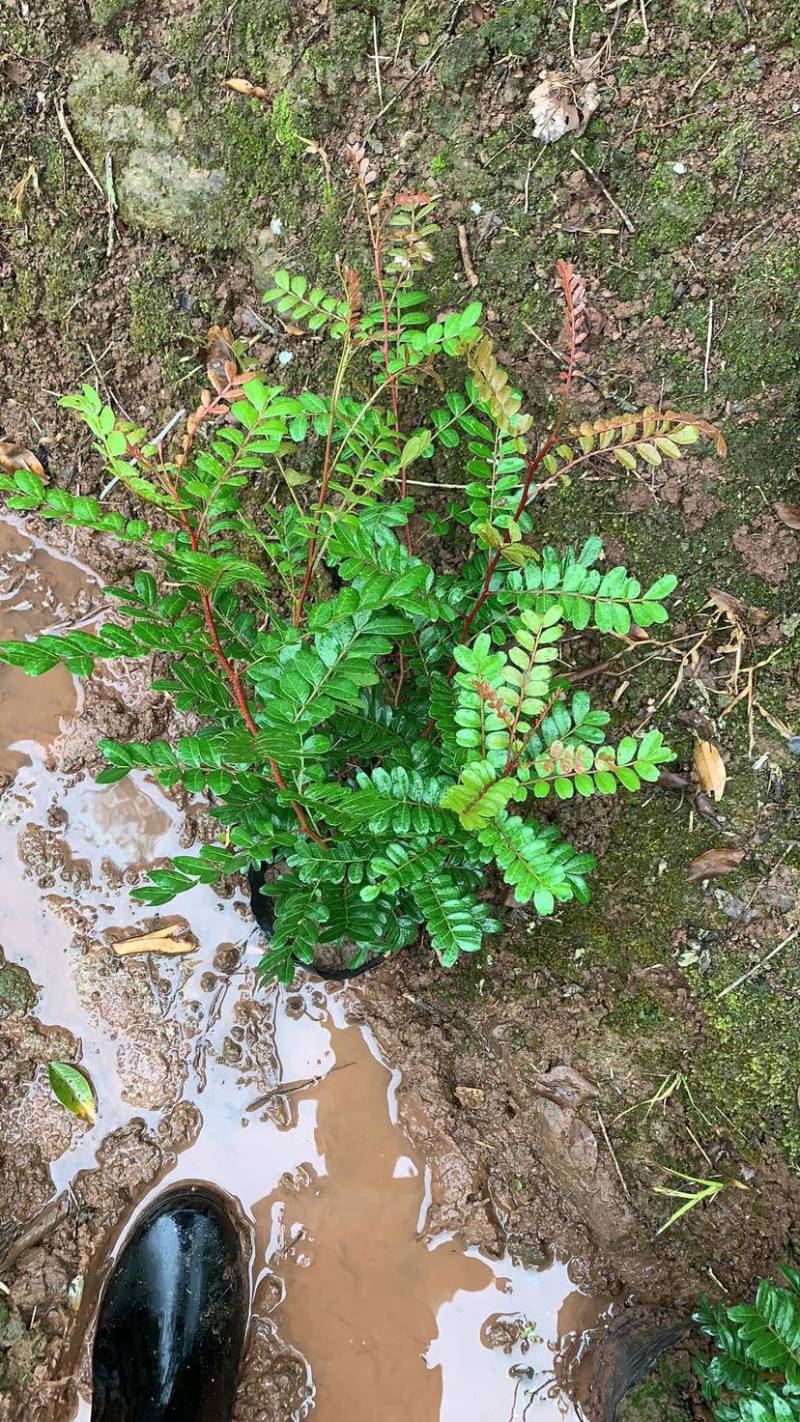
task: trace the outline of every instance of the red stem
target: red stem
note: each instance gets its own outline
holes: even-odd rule
[[[206,589],[198,587],[198,592],[209,637],[215,657],[229,684],[235,701],[250,734],[255,738],[258,734],[258,727],[251,713],[244,688],[239,674],[225,653],[221,643],[210,597]],[[177,514],[194,552],[198,552],[200,547],[199,538],[180,502],[177,488],[164,475],[164,483],[176,506]],[[295,801],[291,801],[291,806],[302,831],[321,846],[327,843],[310,823],[302,807]],[[288,787],[279,767],[273,759],[268,758],[268,763],[273,780],[278,788],[285,792]],[[191,445],[186,445],[181,463],[184,464]]]

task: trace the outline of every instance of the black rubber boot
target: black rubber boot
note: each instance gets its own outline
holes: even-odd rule
[[[93,1354],[93,1391],[92,1422],[230,1422],[248,1317],[249,1290],[240,1232],[223,1198],[202,1186],[183,1186],[167,1192],[145,1212],[120,1255],[102,1297]]]

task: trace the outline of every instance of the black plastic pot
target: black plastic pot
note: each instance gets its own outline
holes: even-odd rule
[[[655,1366],[663,1353],[676,1344],[688,1333],[690,1325],[672,1315],[645,1309],[634,1308],[617,1319],[592,1350],[588,1360],[590,1376],[587,1401],[587,1417],[593,1422],[617,1422],[619,1406]]]
[[[123,1249],[102,1296],[93,1354],[93,1385],[92,1422],[230,1422],[248,1318],[249,1287],[240,1231],[223,1197],[205,1186],[182,1186],[167,1192],[144,1213]]]
[[[266,881],[265,866],[261,865],[258,870],[248,869],[248,878],[251,910],[258,926],[267,938],[271,938],[274,924],[271,899],[260,891]],[[293,963],[325,981],[345,982],[378,968],[386,963],[387,957],[381,954],[373,957],[357,968],[336,968],[307,963],[293,954]]]

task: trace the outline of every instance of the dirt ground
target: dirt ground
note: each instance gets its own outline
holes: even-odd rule
[[[654,714],[680,755],[673,773],[642,803],[596,803],[561,814],[571,837],[599,855],[593,902],[542,926],[516,909],[491,953],[447,976],[411,952],[357,988],[358,1008],[402,1077],[400,1115],[418,1149],[433,1162],[435,1220],[483,1245],[505,1240],[534,1262],[547,1250],[577,1257],[588,1281],[627,1302],[685,1317],[700,1291],[739,1297],[782,1260],[800,1261],[800,1048],[796,1031],[800,947],[797,926],[800,691],[797,518],[800,367],[800,223],[795,202],[800,161],[800,19],[794,9],[751,0],[412,3],[162,0],[9,0],[0,17],[0,113],[5,141],[0,248],[0,434],[35,447],[72,491],[93,489],[100,473],[57,397],[87,379],[155,431],[196,393],[208,323],[228,322],[269,372],[295,389],[327,359],[323,347],[282,330],[260,301],[276,263],[328,280],[336,253],[364,259],[340,151],[349,134],[362,138],[385,179],[441,193],[435,296],[444,308],[471,291],[457,229],[460,225],[500,354],[537,412],[557,380],[554,261],[571,256],[587,280],[592,333],[582,407],[592,415],[634,409],[649,400],[704,414],[724,427],[730,457],[578,483],[550,494],[540,509],[542,542],[566,545],[594,532],[645,581],[670,570],[680,578],[672,625],[658,649],[631,648],[609,666],[602,646],[585,663],[595,698],[611,701],[620,730]],[[38,1316],[0,1309],[0,1418],[27,1417],[18,1328],[22,1317],[38,1384],[60,1377],[72,1326],[57,1268],[42,1291]],[[596,79],[600,104],[585,133],[546,145],[535,136],[528,97],[543,69]],[[0,969],[4,1083],[10,1091],[39,1045],[30,986],[14,967]],[[27,1189],[0,1201],[0,1243],[16,1240],[48,1196],[49,1141],[21,1140]],[[656,1238],[672,1204],[653,1187],[675,1184],[664,1168],[737,1183]],[[151,1180],[188,1123],[176,1119],[160,1144],[132,1126],[109,1146],[107,1180],[118,1149]],[[639,1415],[699,1416],[685,1368],[663,1368]],[[712,803],[690,775],[697,735],[719,745],[729,776],[723,799]],[[740,865],[724,877],[693,881],[688,866],[702,851],[744,849]],[[222,86],[233,75],[265,87],[268,100],[248,99]],[[92,567],[108,556],[97,546],[83,551]]]

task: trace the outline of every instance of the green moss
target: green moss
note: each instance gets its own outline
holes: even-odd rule
[[[510,0],[497,7],[495,14],[478,28],[456,33],[448,44],[439,67],[444,88],[456,90],[473,74],[489,66],[496,58],[509,55],[521,59],[529,59],[539,53],[551,8],[541,0]]]
[[[606,27],[606,17],[603,10],[603,6],[596,0],[585,0],[585,2],[576,8],[575,17],[575,34],[577,39],[588,44],[592,40],[593,36],[603,34]],[[636,42],[632,31],[627,30],[626,36],[629,43]]]
[[[13,340],[19,339],[25,331],[37,308],[38,285],[34,271],[28,266],[22,266],[0,282],[0,321],[4,335]]]
[[[695,1415],[693,1400],[697,1390],[697,1384],[692,1374],[689,1356],[685,1353],[670,1352],[662,1356],[655,1367],[632,1393],[620,1403],[617,1409],[618,1422],[686,1422]]]
[[[98,30],[111,32],[116,30],[120,21],[124,18],[131,7],[132,0],[91,0],[90,7],[90,12],[92,23]]]
[[[736,282],[728,318],[720,335],[720,350],[725,362],[719,380],[726,394],[735,399],[743,399],[767,386],[785,386],[800,389],[800,252],[794,244],[772,246],[764,254],[751,259]]]
[[[65,333],[74,314],[84,301],[99,271],[100,250],[97,244],[76,244],[67,228],[61,227],[51,238],[47,247],[41,314]]]
[[[282,168],[290,173],[297,172],[297,160],[305,150],[306,145],[297,125],[294,106],[289,91],[284,89],[277,94],[273,102],[272,111],[272,122],[275,140],[280,154]]]
[[[287,42],[293,19],[292,0],[250,0],[247,6],[237,6],[231,12],[228,0],[201,0],[184,21],[175,24],[166,37],[167,50],[189,69],[194,87],[202,86],[207,96],[213,80],[231,73],[244,73],[255,83],[269,86],[272,93],[287,76],[293,59]],[[221,34],[225,35],[224,45],[218,41]]]
[[[797,1091],[800,1078],[800,1042],[798,1038],[796,1005],[800,982],[800,948],[796,943],[789,945],[776,965],[737,991],[720,998],[718,993],[743,971],[740,960],[725,959],[709,979],[697,983],[706,1004],[709,1038],[707,1049],[696,1065],[697,1073],[723,1119],[727,1119],[749,1148],[756,1152],[764,1141],[778,1141],[793,1167],[800,1170],[800,1124],[797,1107]],[[753,956],[765,956],[759,947]]]
[[[147,259],[127,289],[130,308],[130,339],[133,352],[139,356],[157,356],[161,363],[165,381],[172,385],[185,374],[186,367],[180,360],[195,344],[188,313],[181,310],[179,289],[176,282],[176,262],[169,252],[156,249]],[[211,314],[213,303],[203,291],[195,289],[192,294],[193,312]]]
[[[641,210],[644,215],[641,231],[632,241],[630,257],[632,267],[649,262],[655,255],[684,247],[706,226],[714,204],[714,193],[706,177],[693,173],[677,174],[670,163],[660,162],[652,169],[641,197]]]

